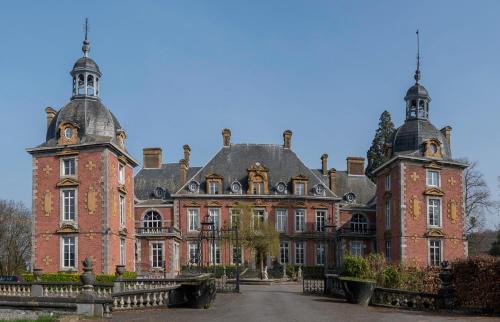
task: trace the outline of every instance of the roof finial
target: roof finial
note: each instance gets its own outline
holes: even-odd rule
[[[416,82],[416,84],[418,84],[420,79],[420,62],[419,45],[419,31],[418,28],[416,32],[417,42],[417,67],[415,73],[414,78]]]
[[[88,53],[90,48],[90,45],[88,41],[88,18],[85,18],[85,26],[84,24],[85,37],[83,43],[82,50],[84,54],[84,57],[88,57]]]

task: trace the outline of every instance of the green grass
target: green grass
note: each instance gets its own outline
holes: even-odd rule
[[[9,322],[57,322],[58,320],[57,318],[53,316],[41,315],[35,320],[29,319],[25,319],[7,320],[0,320],[0,322],[8,321]]]
[[[339,277],[340,280],[350,281],[354,281],[369,282],[375,283],[376,281],[372,279],[365,279],[353,277],[343,276]]]

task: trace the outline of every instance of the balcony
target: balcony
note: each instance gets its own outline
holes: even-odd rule
[[[376,233],[376,229],[374,228],[361,228],[355,229],[348,227],[347,228],[343,227],[337,230],[337,235],[341,237],[350,237],[348,236],[357,237],[363,237],[370,238],[375,237]]]
[[[173,227],[140,227],[136,228],[136,236],[139,237],[180,237],[180,231],[177,229]]]

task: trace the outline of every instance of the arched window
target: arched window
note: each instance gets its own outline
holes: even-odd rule
[[[367,232],[368,230],[368,221],[366,217],[362,214],[354,214],[351,219],[350,224],[351,231],[356,232]]]
[[[160,228],[162,225],[162,220],[161,216],[158,212],[154,211],[148,211],[144,216],[143,222],[143,226],[146,228]]]
[[[78,76],[78,95],[84,95],[85,93],[85,80],[84,75],[80,74]]]
[[[76,78],[77,77],[73,77],[73,95],[76,95],[77,93]]]
[[[89,95],[93,96],[95,92],[94,81],[94,77],[92,75],[88,75],[87,78],[87,95]]]

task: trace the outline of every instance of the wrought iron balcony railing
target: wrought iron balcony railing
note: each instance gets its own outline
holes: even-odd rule
[[[166,236],[178,234],[179,232],[178,230],[172,227],[140,227],[136,228],[136,235],[140,237],[155,236]]]
[[[349,228],[341,228],[337,230],[337,234],[340,236],[366,236],[368,237],[375,236],[376,232],[376,228],[358,228],[356,229],[348,227]]]

